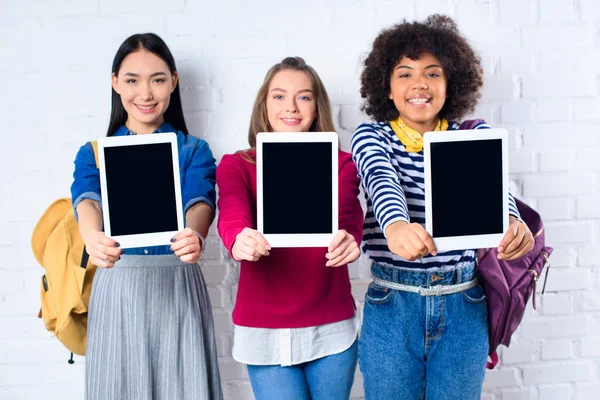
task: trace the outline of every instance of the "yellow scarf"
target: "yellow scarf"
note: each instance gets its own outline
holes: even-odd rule
[[[397,137],[405,147],[407,152],[420,152],[423,148],[423,138],[422,134],[407,125],[399,115],[398,119],[389,122],[389,123]],[[434,131],[444,131],[448,129],[448,121],[445,119],[440,119],[435,128]]]

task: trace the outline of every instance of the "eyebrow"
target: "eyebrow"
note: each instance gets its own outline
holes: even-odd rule
[[[152,74],[151,73],[150,77],[160,76],[164,76],[168,75],[164,72],[156,72]],[[136,74],[131,72],[127,72],[122,75],[126,76],[139,77],[139,74]]]
[[[308,92],[312,93],[314,91],[310,89],[303,89],[299,91],[296,93],[301,93]],[[272,91],[270,92],[276,91],[287,92],[287,90],[280,88],[274,88],[270,90]]]
[[[427,66],[423,69],[438,68],[442,68],[443,70],[442,66],[436,64],[432,64]],[[395,68],[395,69],[399,69],[403,68],[404,69],[408,69],[413,70],[413,68],[409,66],[404,65],[400,65]]]

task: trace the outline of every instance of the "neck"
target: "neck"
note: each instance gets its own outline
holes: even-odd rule
[[[151,124],[147,124],[136,122],[138,121],[132,121],[129,117],[125,124],[125,127],[132,132],[136,134],[151,134],[159,128],[164,122],[164,118],[161,118],[160,121]]]
[[[434,121],[430,121],[422,123],[417,123],[413,121],[409,122],[403,119],[406,125],[411,128],[423,135],[426,132],[433,131],[436,127],[440,120],[438,116]]]

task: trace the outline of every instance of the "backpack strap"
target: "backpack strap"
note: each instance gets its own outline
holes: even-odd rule
[[[486,368],[491,370],[492,369],[498,364],[499,359],[498,355],[496,351],[493,352],[493,353],[489,355],[490,359],[490,361],[487,361],[487,363]]]
[[[486,122],[482,119],[474,119],[472,120],[467,120],[462,122],[459,127],[460,130],[471,130],[475,128],[475,126],[481,122]]]
[[[97,141],[92,141],[90,142],[92,146],[94,151],[94,155],[96,164],[96,167],[99,168],[98,150],[98,145]]]

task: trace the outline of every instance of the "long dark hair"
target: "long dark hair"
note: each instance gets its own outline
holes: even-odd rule
[[[142,34],[135,34],[129,37],[122,43],[117,52],[113,61],[112,68],[112,74],[118,75],[123,60],[131,53],[144,49],[154,54],[166,62],[172,75],[177,72],[174,58],[166,44],[159,36],[153,33],[144,33]],[[174,90],[171,94],[169,106],[164,114],[164,120],[173,126],[176,130],[181,131],[187,135],[188,131],[185,123],[180,96],[179,80]],[[111,113],[107,136],[111,136],[127,121],[127,114],[122,104],[120,95],[112,88],[112,100]]]

